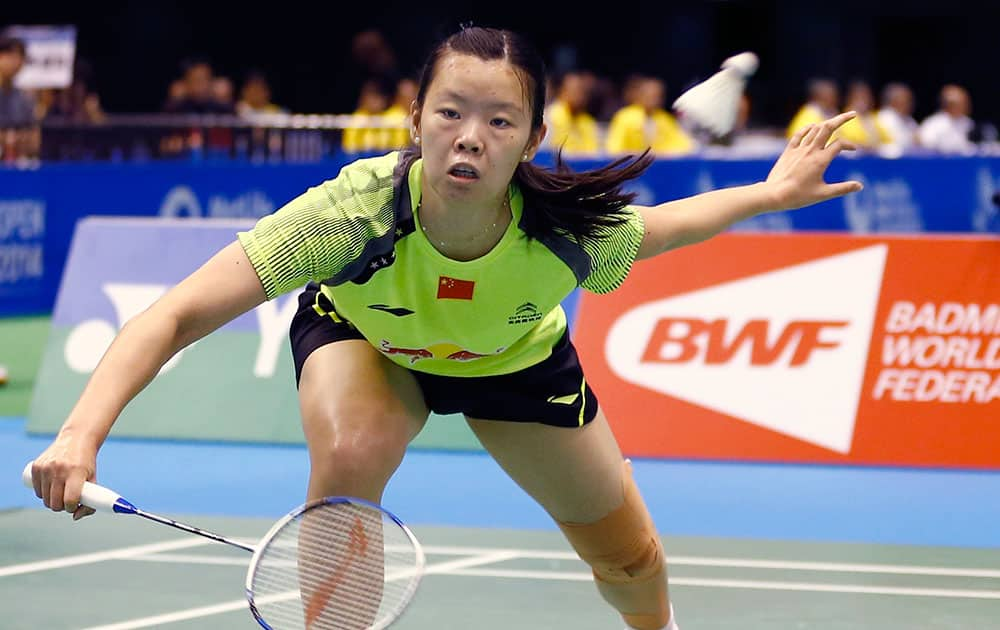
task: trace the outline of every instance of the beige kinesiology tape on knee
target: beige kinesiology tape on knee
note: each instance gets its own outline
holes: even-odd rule
[[[630,626],[643,630],[660,630],[671,620],[667,592],[665,563],[663,549],[651,518],[632,476],[631,465],[627,460],[623,464],[624,505],[593,524],[557,523],[579,556],[591,566],[598,589],[606,600],[619,611]]]

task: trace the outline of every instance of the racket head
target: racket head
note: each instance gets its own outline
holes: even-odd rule
[[[247,572],[246,593],[251,612],[261,626],[270,630],[340,630],[383,629],[398,618],[412,599],[423,573],[426,561],[421,545],[408,527],[396,516],[375,503],[352,497],[328,497],[302,505],[275,523],[257,547]]]

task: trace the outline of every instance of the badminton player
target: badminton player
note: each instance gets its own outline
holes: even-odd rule
[[[483,445],[515,481],[548,512],[592,571],[599,592],[629,627],[650,630],[677,628],[667,590],[666,560],[656,530],[595,395],[585,379],[559,303],[578,286],[602,294],[618,288],[635,261],[711,237],[736,222],[764,212],[801,207],[861,189],[859,182],[824,183],[825,168],[846,144],[827,140],[851,113],[803,129],[792,138],[765,181],[647,207],[634,206],[621,185],[641,175],[653,159],[646,154],[588,172],[547,171],[531,164],[544,135],[545,71],[539,54],[521,37],[508,31],[467,27],[442,42],[429,56],[412,109],[412,148],[348,164],[335,179],[318,184],[248,230],[144,312],[127,323],[101,361],[53,443],[37,459],[32,472],[35,490],[49,508],[83,517],[90,511],[78,505],[83,480],[95,480],[97,452],[123,408],[177,351],[266,300],[298,289],[300,308],[290,328],[302,418],[311,466],[307,498],[347,494],[376,502],[430,412],[463,414]]]

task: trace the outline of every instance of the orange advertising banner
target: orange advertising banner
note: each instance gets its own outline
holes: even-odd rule
[[[967,237],[868,237],[820,234],[769,235],[727,234],[637,264],[622,288],[605,296],[583,293],[573,336],[589,379],[626,454],[636,456],[887,465],[1000,468],[1000,239]]]

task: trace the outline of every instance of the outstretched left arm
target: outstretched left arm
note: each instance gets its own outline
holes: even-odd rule
[[[713,191],[651,207],[638,207],[645,221],[645,233],[636,259],[648,258],[673,249],[705,240],[721,232],[737,222],[767,212],[798,208],[861,190],[861,182],[851,181],[828,184],[823,179],[826,168],[840,151],[854,149],[851,144],[839,139],[829,143],[832,135],[840,126],[855,116],[855,112],[846,112],[816,125],[810,125],[798,131],[791,139],[764,182]]]

